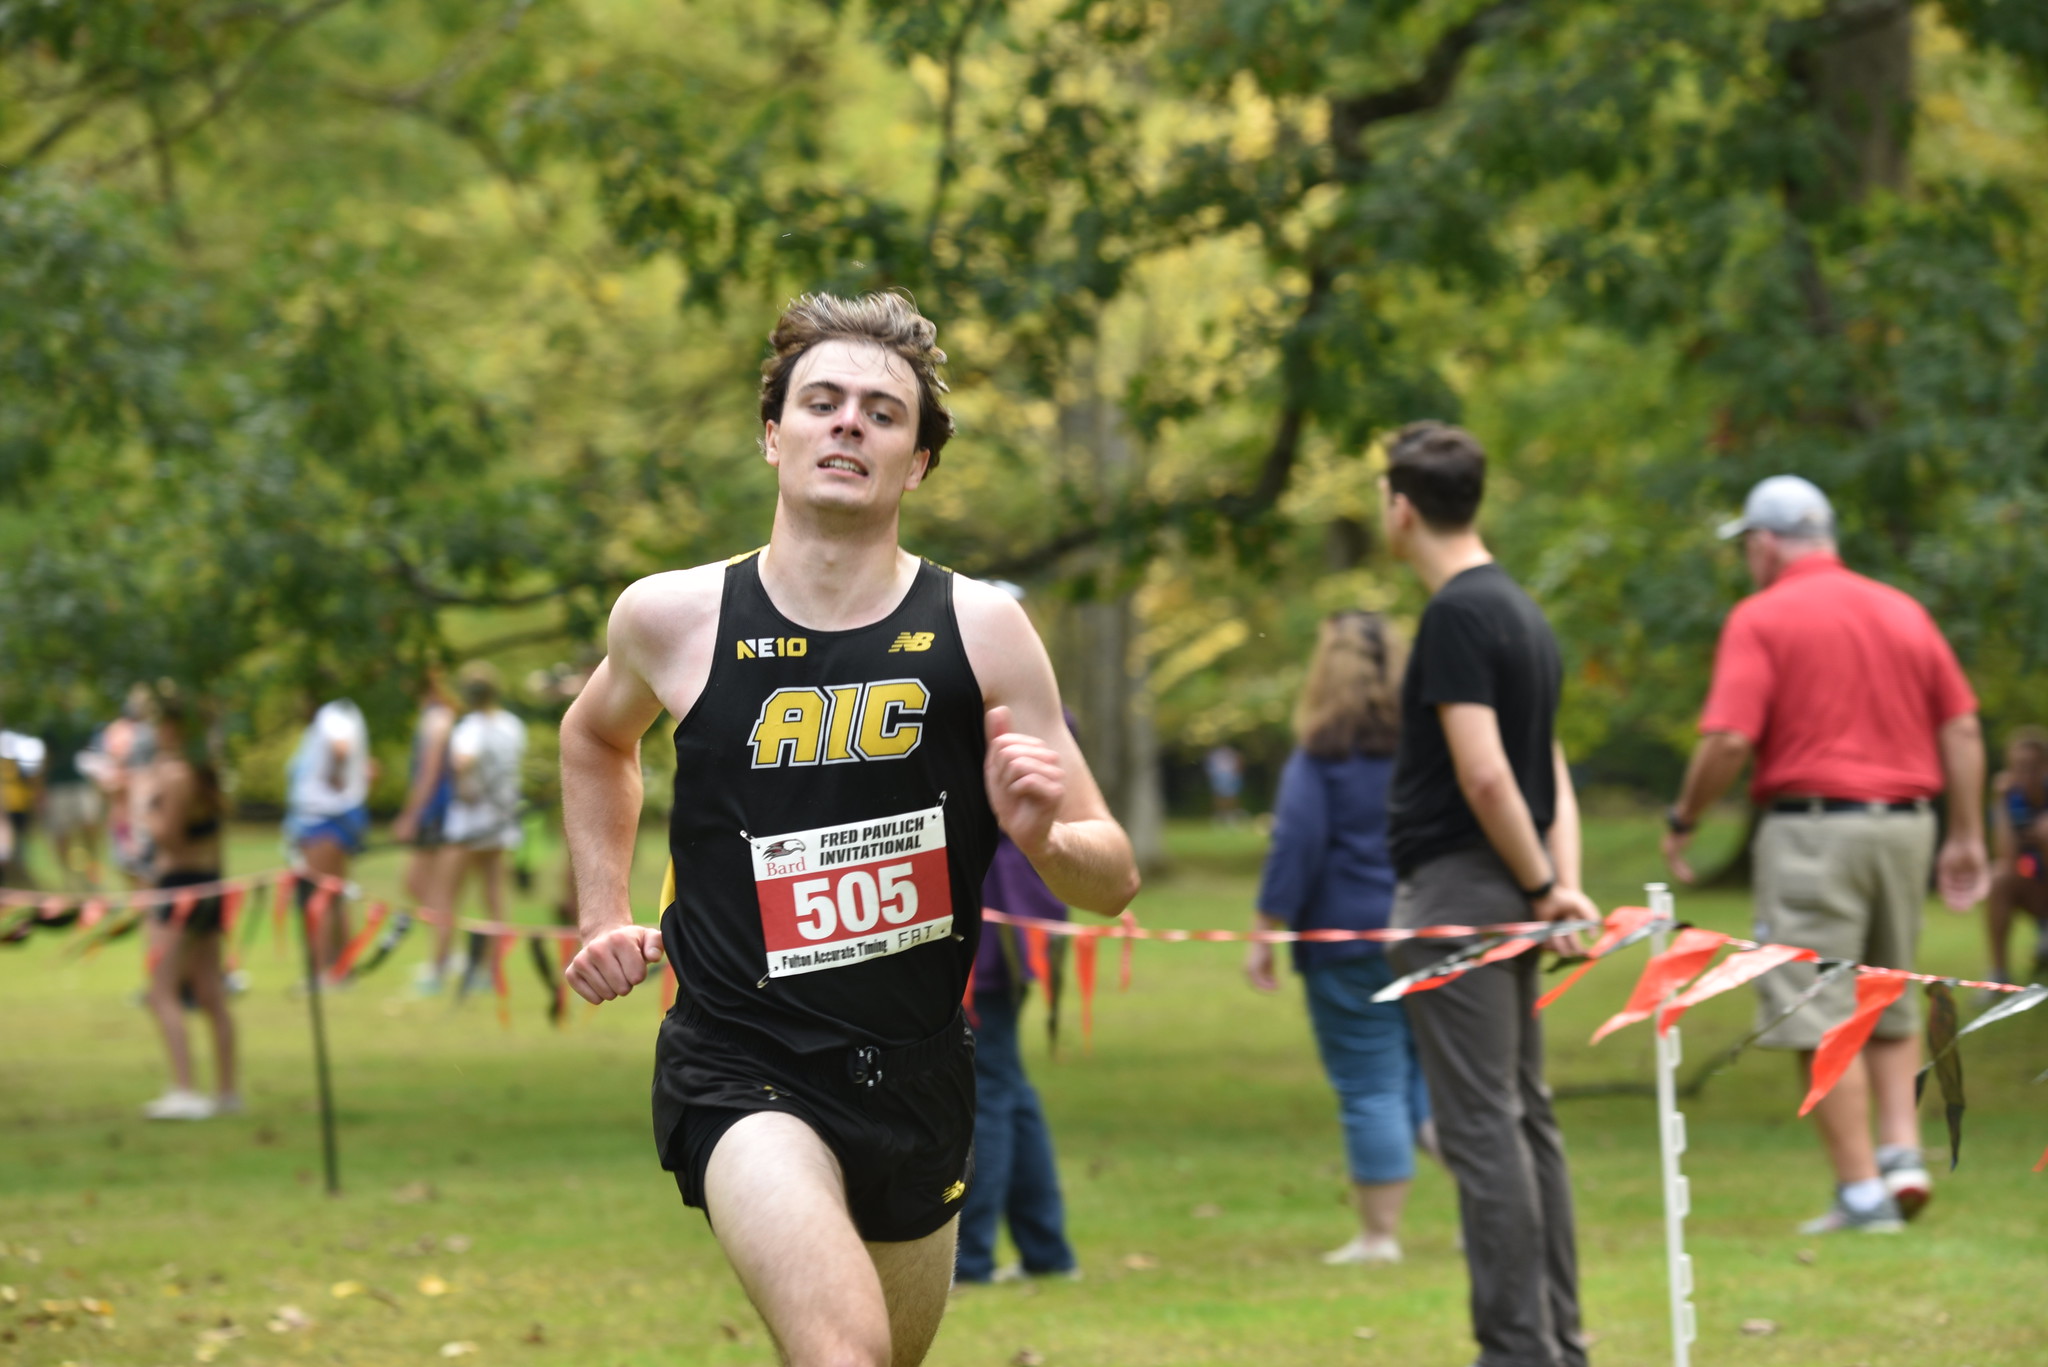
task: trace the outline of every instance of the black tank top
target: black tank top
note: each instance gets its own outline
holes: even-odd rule
[[[946,1029],[962,999],[980,934],[980,891],[997,835],[982,776],[985,742],[984,697],[966,658],[953,609],[951,572],[925,562],[896,610],[867,628],[828,632],[802,628],[777,612],[760,582],[758,552],[735,558],[726,569],[712,667],[701,697],[674,731],[677,765],[670,832],[672,890],[665,890],[661,932],[679,982],[678,1009],[691,1006],[804,1053],[867,1043],[897,1048]]]

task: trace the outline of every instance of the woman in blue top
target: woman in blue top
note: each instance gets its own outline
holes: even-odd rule
[[[1398,732],[1401,653],[1384,616],[1352,609],[1324,620],[1294,721],[1298,745],[1282,772],[1272,838],[1258,894],[1257,925],[1269,929],[1380,929],[1388,924],[1396,878],[1386,844],[1387,796]],[[1372,996],[1396,977],[1380,945],[1367,940],[1294,944],[1294,965],[1305,981],[1310,1015],[1323,1065],[1338,1096],[1360,1233],[1323,1257],[1330,1264],[1399,1262],[1397,1228],[1414,1169],[1414,1148],[1436,1151],[1428,1101],[1406,1018],[1399,1003],[1374,1004]],[[1255,989],[1278,990],[1271,944],[1252,944],[1245,971]]]

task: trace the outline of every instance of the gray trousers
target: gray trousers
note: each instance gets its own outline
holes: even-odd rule
[[[1442,1153],[1458,1188],[1463,1237],[1471,1284],[1471,1310],[1482,1367],[1584,1367],[1588,1360],[1581,1339],[1572,1202],[1562,1140],[1543,1075],[1542,1033],[1532,1006],[1539,995],[1537,954],[1533,952],[1473,971],[1441,987],[1404,998],[1434,1110]],[[1488,846],[1443,856],[1420,867],[1398,885],[1391,923],[1402,929],[1445,924],[1485,924],[1528,920],[1527,904],[1506,868]],[[1395,967],[1405,975],[1470,942],[1413,941],[1390,946]]]

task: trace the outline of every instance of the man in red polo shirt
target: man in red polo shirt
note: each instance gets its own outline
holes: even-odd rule
[[[1988,889],[1982,806],[1985,763],[1975,697],[1940,631],[1923,607],[1905,593],[1846,570],[1836,553],[1832,508],[1819,488],[1796,476],[1776,476],[1752,489],[1741,517],[1721,527],[1722,538],[1740,537],[1759,592],[1736,605],[1724,625],[1696,748],[1663,842],[1665,859],[1681,882],[1693,881],[1683,852],[1695,824],[1753,757],[1752,798],[1765,813],[1754,842],[1757,933],[1761,939],[1877,966],[1912,969],[1937,827],[1931,800],[1946,790],[1948,823],[1937,861],[1940,893],[1952,910],[1967,911]],[[1860,1059],[1813,1112],[1838,1182],[1836,1201],[1801,1232],[1895,1232],[1926,1203],[1932,1187],[1921,1154],[1913,1083],[1919,1060],[1916,994],[1886,1009]],[[1760,1044],[1799,1051],[1804,1071],[1824,1031],[1850,1014],[1854,986],[1846,977],[1778,1021],[1815,978],[1812,964],[1787,965],[1758,980],[1760,1025],[1777,1020]]]

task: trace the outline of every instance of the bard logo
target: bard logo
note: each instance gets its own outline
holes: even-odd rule
[[[808,644],[807,637],[790,637],[740,638],[736,641],[738,659],[743,660],[758,658],[795,658],[807,655]]]
[[[960,1199],[966,1192],[966,1183],[962,1180],[957,1180],[945,1189],[942,1195],[942,1203],[951,1203]]]
[[[928,688],[917,679],[895,679],[876,682],[777,689],[765,699],[749,739],[753,769],[765,769],[900,758],[914,751],[921,741],[922,724],[908,719],[923,716],[929,701]]]
[[[909,652],[918,653],[928,651],[933,643],[935,632],[902,632],[889,647],[889,653]]]

